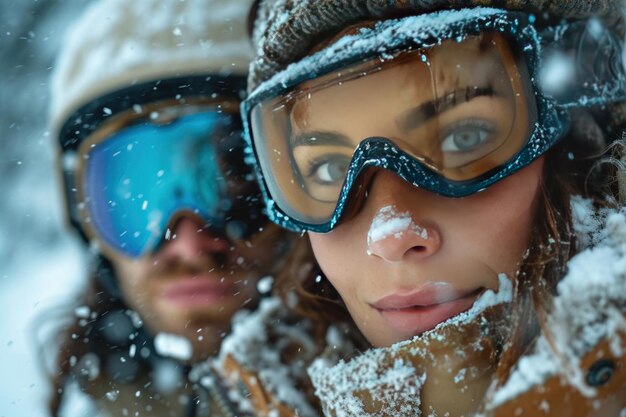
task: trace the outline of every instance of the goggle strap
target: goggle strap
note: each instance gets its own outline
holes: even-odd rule
[[[99,125],[111,116],[139,105],[166,100],[180,100],[182,104],[187,99],[191,97],[209,97],[217,101],[221,98],[241,100],[245,92],[246,79],[242,76],[201,75],[150,81],[124,88],[95,99],[78,109],[69,117],[60,130],[59,139],[63,151],[70,149],[76,149],[84,139],[88,137],[97,129]]]
[[[547,97],[553,98],[561,108],[586,107],[618,102],[626,100],[626,73],[622,59],[623,40],[610,30],[598,18],[583,22],[575,22],[547,28],[539,34],[542,51],[541,56],[542,76],[540,82],[542,88]],[[552,83],[552,77],[557,77],[557,83]]]

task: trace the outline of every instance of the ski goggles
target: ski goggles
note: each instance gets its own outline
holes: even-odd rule
[[[483,190],[533,162],[565,135],[569,125],[568,108],[587,105],[599,105],[624,99],[625,82],[620,41],[598,21],[575,23],[536,30],[533,15],[482,8],[448,11],[381,22],[357,29],[323,50],[303,59],[258,87],[241,106],[249,151],[256,158],[257,171],[270,218],[279,225],[295,231],[328,232],[335,226],[346,209],[348,201],[357,201],[367,188],[369,168],[388,169],[412,185],[448,197],[464,197]]]
[[[130,107],[111,116],[88,133],[76,147],[74,170],[77,208],[76,220],[89,240],[98,242],[106,254],[111,252],[133,258],[141,257],[153,251],[174,232],[168,229],[180,216],[187,215],[201,219],[205,226],[231,239],[248,239],[268,221],[262,214],[262,200],[250,169],[243,161],[243,141],[241,137],[241,119],[239,115],[239,100],[231,96],[217,99],[195,97],[182,100],[163,100]]]

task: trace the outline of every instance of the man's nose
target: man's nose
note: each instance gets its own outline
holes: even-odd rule
[[[195,260],[200,255],[204,255],[214,253],[224,253],[229,250],[230,244],[227,239],[220,237],[204,227],[204,223],[199,217],[190,215],[180,215],[170,226],[166,236],[166,240],[162,248],[163,254],[168,257],[175,257],[182,260],[191,261]]]
[[[403,180],[393,173],[382,169],[372,178],[364,208],[359,215],[369,216],[369,229],[367,235],[368,253],[389,262],[399,262],[407,260],[422,260],[436,254],[441,248],[442,240],[437,219],[433,217],[432,202],[438,197],[427,191],[417,188]]]

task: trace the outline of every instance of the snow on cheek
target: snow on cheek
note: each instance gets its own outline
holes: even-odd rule
[[[402,238],[405,233],[412,233],[420,237],[425,240],[428,239],[428,234],[427,229],[415,224],[409,211],[399,213],[394,206],[390,205],[381,208],[376,214],[373,219],[369,229],[367,238],[368,248],[368,255],[373,254],[372,244],[391,237],[398,239]]]

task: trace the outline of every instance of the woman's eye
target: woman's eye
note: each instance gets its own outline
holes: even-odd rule
[[[314,162],[309,171],[309,177],[315,181],[322,184],[333,184],[343,181],[349,163],[349,159],[342,157],[336,157],[334,158],[329,158],[322,161]]]
[[[441,145],[441,152],[467,152],[472,151],[479,147],[488,140],[492,132],[491,129],[479,126],[463,126],[454,129],[443,138]]]

